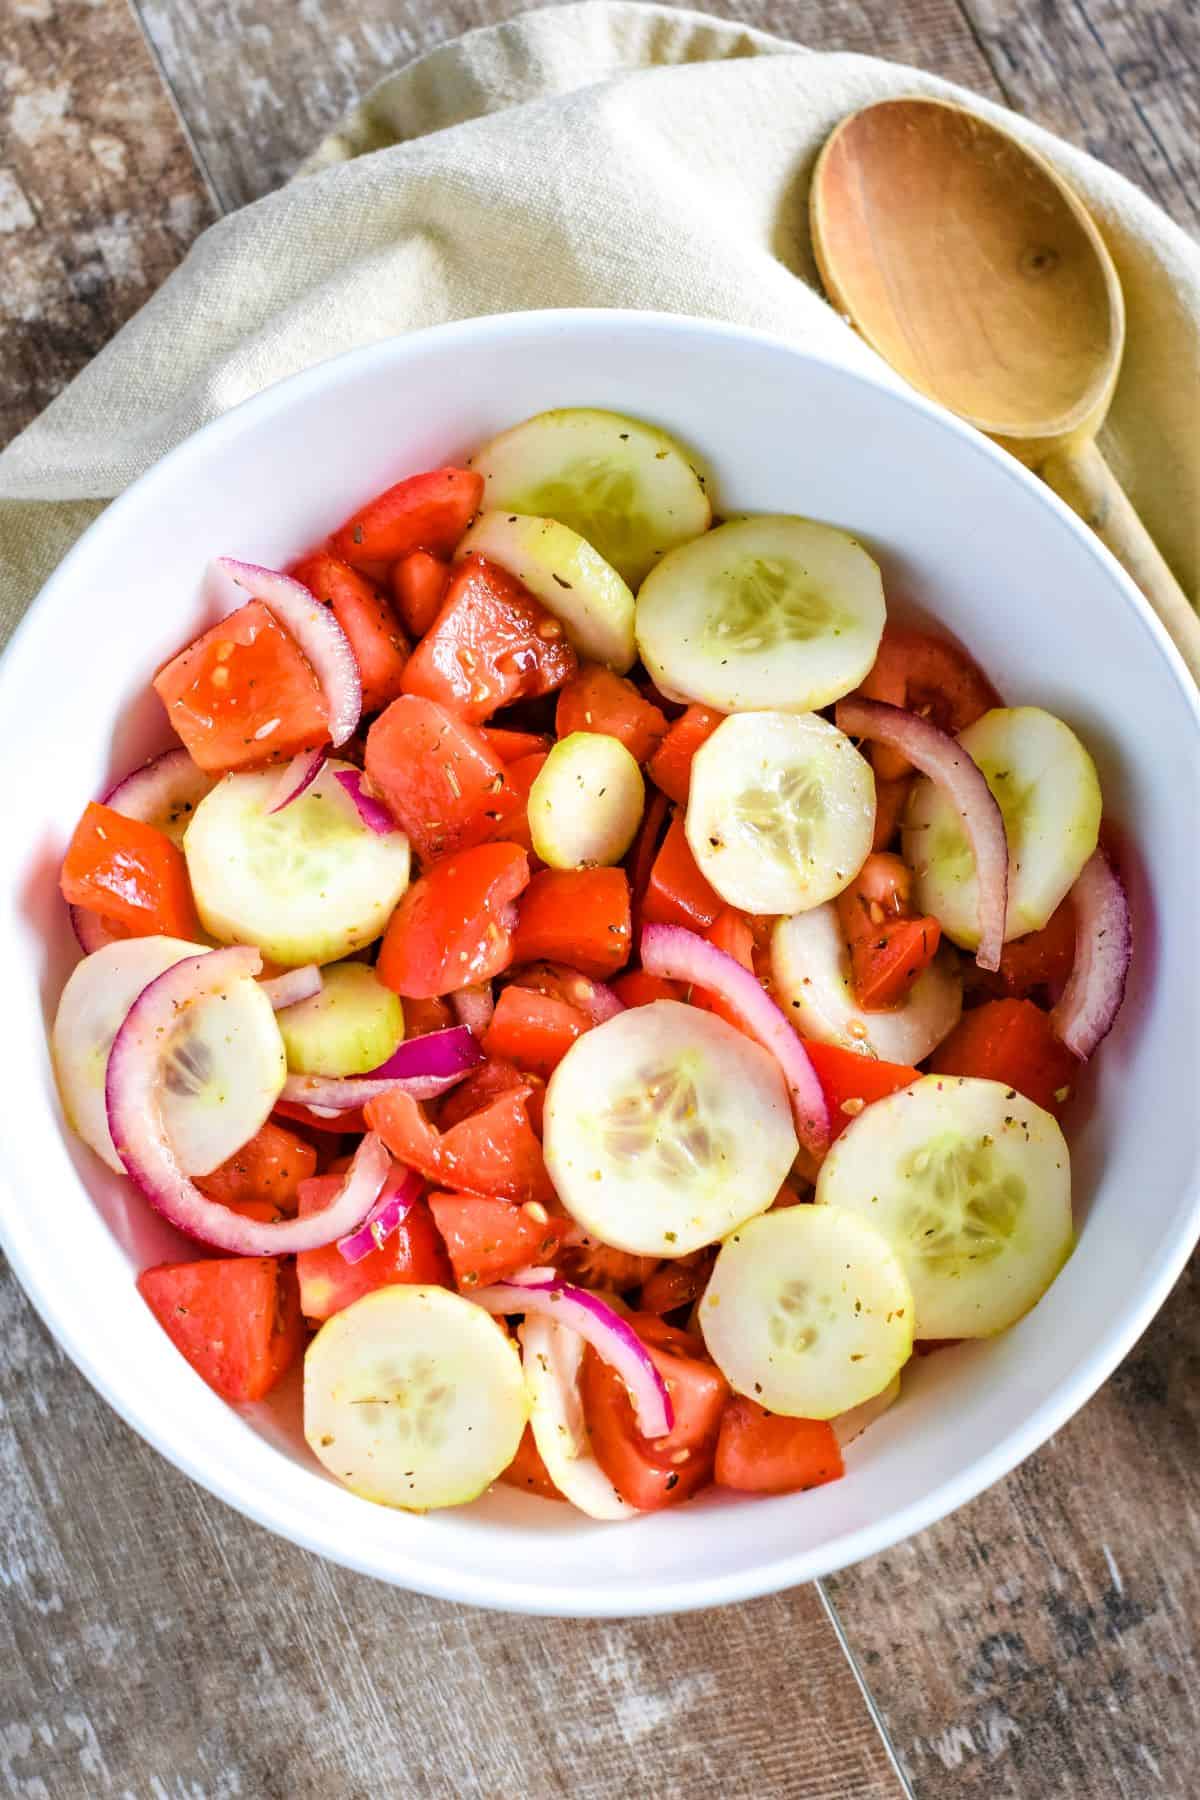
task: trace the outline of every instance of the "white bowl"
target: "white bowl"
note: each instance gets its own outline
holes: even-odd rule
[[[925,1527],[999,1478],[1081,1407],[1143,1330],[1175,1280],[1197,1235],[1197,701],[1180,661],[1134,588],[1099,544],[1045,488],[982,438],[911,394],[761,336],[709,323],[644,314],[566,312],[477,319],[359,350],[282,383],[216,421],[170,454],[105,511],[51,579],[0,667],[0,716],[8,790],[0,849],[0,988],[5,1004],[0,1219],[4,1247],[32,1300],[78,1366],[135,1429],[213,1493],[292,1541],[385,1580],[435,1595],[520,1611],[599,1616],[676,1610],[742,1599],[820,1576]],[[808,1494],[760,1501],[715,1497],[614,1528],[502,1487],[468,1509],[417,1518],[360,1501],[325,1476],[301,1442],[296,1382],[272,1402],[237,1413],[216,1398],[171,1349],[132,1285],[138,1267],[188,1250],[127,1187],[65,1133],[46,1052],[46,1026],[76,952],[55,882],[63,846],[86,799],[167,740],[161,709],[146,684],[155,667],[205,623],[201,575],[215,553],[276,565],[308,546],[369,495],[401,476],[463,453],[497,429],[544,408],[575,403],[619,409],[660,423],[696,448],[714,472],[718,510],[795,511],[852,528],[882,560],[893,592],[911,596],[966,642],[1007,697],[1058,712],[1078,730],[1101,766],[1107,812],[1125,829],[1137,951],[1122,1017],[1084,1081],[1071,1132],[1080,1233],[1077,1250],[1046,1299],[1008,1335],[913,1364],[900,1403],[849,1452],[846,1479]]]

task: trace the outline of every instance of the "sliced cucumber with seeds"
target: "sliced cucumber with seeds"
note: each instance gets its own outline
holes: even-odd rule
[[[510,572],[560,620],[570,643],[581,656],[624,673],[637,656],[634,635],[634,595],[624,579],[584,538],[557,520],[492,510],[481,515],[460,542],[457,557],[477,552]]]
[[[1099,781],[1091,756],[1066,724],[1040,708],[992,709],[961,733],[958,740],[979,766],[1002,811],[1009,850],[1009,876],[1006,942],[1045,926],[1097,846],[1102,803]],[[949,937],[968,950],[978,946],[977,883],[974,858],[954,805],[943,789],[924,778],[915,784],[905,815],[902,840],[905,858],[917,873],[916,896],[920,908],[936,917]]]
[[[184,848],[198,913],[205,928],[221,943],[252,943],[274,962],[286,966],[337,961],[372,942],[382,931],[409,882],[410,855],[407,837],[401,831],[379,835],[363,824],[353,801],[334,777],[353,765],[331,759],[302,796],[277,813],[269,810],[278,772],[228,774],[202,801],[184,837]]]
[[[657,687],[667,696],[731,712],[766,709],[794,712],[812,712],[845,695],[863,679],[875,660],[886,616],[880,568],[853,538],[830,526],[790,516],[768,515],[730,521],[664,558],[637,594],[636,631],[640,653]]]
[[[164,1060],[163,1115],[168,1137],[186,1174],[207,1175],[252,1138],[268,1118],[286,1079],[284,1048],[270,1000],[257,983],[249,978],[233,983],[226,993],[182,1010]],[[159,935],[113,942],[79,962],[63,990],[52,1033],[52,1054],[64,1109],[74,1130],[114,1171],[124,1171],[107,1125],[106,1072],[112,1041],[136,998],[151,981],[185,958],[208,952],[195,944]]]
[[[348,961],[325,969],[320,993],[282,1010],[277,1016],[290,1071],[341,1077],[369,1073],[389,1058],[404,1040],[404,1017],[401,999],[384,986],[369,964]]]
[[[962,979],[956,952],[945,946],[921,972],[900,1005],[887,1011],[864,1011],[856,1004],[851,980],[849,952],[832,903],[777,921],[771,939],[771,973],[778,1001],[802,1036],[852,1049],[892,1063],[917,1064],[953,1030],[962,1012]]]
[[[527,1419],[528,1405],[518,1350],[500,1323],[469,1301],[441,1287],[398,1285],[377,1289],[330,1318],[306,1351],[304,1374],[304,1432],[310,1447],[327,1469],[354,1492],[377,1503],[414,1510],[455,1506],[476,1499],[513,1460]]]
[[[532,845],[541,860],[555,869],[615,865],[630,847],[642,816],[645,794],[643,778],[635,757],[617,738],[602,733],[575,732],[554,744],[531,787],[527,808]]]
[[[856,1214],[886,1236],[905,1266],[916,1301],[916,1332],[923,1338],[984,1337],[1005,1329],[1024,1315],[1050,1286],[1070,1252],[1073,1240],[1069,1154],[1063,1134],[1053,1117],[1003,1084],[973,1078],[932,1075],[865,1109],[836,1140],[820,1170],[815,1200]]]
[[[639,1255],[680,1256],[725,1236],[731,1229],[770,1206],[798,1151],[785,1084],[775,1060],[750,1039],[714,1016],[679,1002],[662,1001],[625,1011],[577,1039],[551,1076],[546,1095],[544,1145],[547,1167],[561,1200],[579,1224],[607,1244]]]
[[[848,1211],[803,1205],[771,1213],[740,1228],[722,1245],[698,1315],[709,1352],[735,1390],[759,1401],[767,1410],[793,1417],[831,1420],[884,1390],[913,1352],[914,1299],[900,1260],[882,1234]]]
[[[567,527],[593,547],[633,589],[665,553],[708,529],[712,513],[703,483],[685,449],[658,428],[614,413],[590,409],[561,409],[536,415],[488,442],[469,462],[483,478],[486,509],[552,519]]]
[[[730,905],[758,914],[796,913],[828,901],[850,883],[870,852],[875,818],[875,790],[872,769],[847,736],[818,715],[768,711],[736,714],[725,719],[696,753],[692,764],[685,831],[695,859],[713,888]]]

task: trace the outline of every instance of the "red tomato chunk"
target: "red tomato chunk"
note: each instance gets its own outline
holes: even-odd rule
[[[421,858],[427,860],[503,836],[506,822],[524,816],[524,797],[513,788],[502,763],[479,730],[430,700],[406,695],[393,702],[371,726],[366,743],[365,768],[370,788],[383,799]]]
[[[259,601],[250,601],[191,643],[159,671],[152,684],[167,710],[169,721],[200,768],[211,771],[236,770],[289,759],[301,751],[318,748],[329,740],[326,706],[317,678],[296,643]]]
[[[293,570],[294,578],[310,589],[317,598],[329,605],[350,643],[362,680],[362,704],[364,713],[374,713],[399,695],[409,647],[394,612],[375,586],[357,571],[325,552],[319,552],[307,558]]]
[[[557,1205],[556,1196],[545,1167],[540,1144],[530,1122],[525,1087],[507,1091],[442,1131],[432,1124],[423,1108],[408,1095],[394,1089],[368,1104],[365,1110],[369,1127],[378,1132],[397,1159],[441,1187],[522,1202],[533,1200]]]
[[[196,1184],[207,1197],[232,1206],[265,1203],[271,1216],[294,1216],[298,1205],[300,1184],[314,1177],[317,1163],[316,1150],[300,1136],[269,1120],[242,1148],[209,1175],[196,1178]]]
[[[89,803],[67,848],[60,875],[60,889],[67,903],[80,906],[128,930],[131,935],[162,935],[198,941],[200,933],[183,852],[155,827],[126,817],[101,803]]]
[[[333,537],[334,553],[354,567],[382,563],[393,563],[421,549],[442,556],[450,555],[479,507],[483,489],[482,478],[471,471],[449,466],[403,479],[361,508]]]
[[[513,903],[529,882],[528,858],[520,845],[484,844],[438,861],[405,894],[393,914],[384,937],[377,964],[379,980],[399,994],[421,998],[437,997],[491,979],[508,966],[512,956]]]
[[[605,980],[628,962],[631,946],[630,896],[627,878],[620,868],[601,868],[586,870],[543,870],[534,875],[520,904],[519,919],[513,950],[514,963],[549,961],[567,963],[596,980]]]
[[[550,1216],[545,1205],[538,1201],[516,1204],[509,1200],[461,1193],[434,1193],[429,1196],[430,1209],[447,1249],[458,1288],[464,1292],[499,1281],[532,1264],[545,1263],[553,1258],[564,1234],[570,1229],[569,1222]]]
[[[958,1025],[928,1059],[929,1073],[969,1076],[1003,1082],[1057,1117],[1067,1100],[1080,1065],[1055,1035],[1047,1015],[1030,1000],[1003,999],[990,1001],[964,1014]]]
[[[236,1404],[262,1399],[286,1371],[301,1348],[303,1328],[295,1270],[289,1262],[272,1257],[233,1257],[162,1265],[140,1273],[137,1288],[168,1335],[197,1373],[222,1397]]]
[[[578,731],[605,734],[617,738],[640,764],[646,762],[654,753],[667,731],[667,719],[660,709],[644,699],[631,682],[599,664],[585,664],[560,692],[556,713],[556,731],[560,739]]]
[[[627,1320],[641,1338],[667,1386],[675,1414],[673,1430],[665,1437],[649,1441],[638,1431],[627,1389],[618,1375],[588,1346],[582,1359],[581,1386],[585,1414],[594,1454],[619,1495],[638,1510],[655,1511],[687,1499],[712,1478],[717,1439],[730,1388],[708,1355],[700,1337],[671,1327],[655,1316],[634,1313]]]
[[[833,1430],[828,1422],[798,1419],[770,1413],[754,1400],[738,1396],[730,1400],[722,1419],[716,1452],[714,1475],[718,1485],[746,1492],[781,1494],[811,1488],[840,1478],[844,1473],[843,1458]]]
[[[546,695],[572,677],[578,664],[560,622],[505,570],[473,555],[455,566],[440,612],[409,659],[403,682],[405,692],[432,700],[476,724],[518,699]]]
[[[349,1263],[335,1244],[299,1253],[296,1260],[301,1310],[306,1318],[322,1322],[372,1290],[393,1284],[449,1285],[450,1269],[446,1253],[425,1200],[415,1202],[395,1232],[357,1263]],[[306,1217],[327,1207],[342,1186],[342,1176],[329,1175],[302,1182],[299,1199],[300,1216]]]

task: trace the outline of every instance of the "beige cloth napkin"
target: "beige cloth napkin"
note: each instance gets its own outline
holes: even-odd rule
[[[195,428],[272,382],[338,352],[447,319],[536,307],[617,306],[663,309],[743,322],[850,359],[874,359],[818,295],[806,223],[807,184],[819,144],[843,115],[877,97],[918,92],[965,99],[1046,154],[1091,205],[1115,259],[1128,301],[1128,348],[1103,450],[1190,593],[1200,585],[1196,500],[1200,497],[1200,249],[1140,192],[1114,172],[1014,115],[923,73],[857,55],[813,53],[745,27],[666,7],[587,0],[484,29],[434,51],[377,85],[288,187],[216,223],[197,241],[181,268],[77,379],[0,457],[0,633],[7,635],[41,582],[103,504]]]

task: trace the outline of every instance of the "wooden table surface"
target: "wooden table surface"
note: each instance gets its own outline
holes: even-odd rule
[[[1003,1800],[1191,1800],[1199,1791],[1200,1377],[1194,1268],[1120,1372],[1052,1443],[991,1492],[923,1535],[816,1588],[682,1619],[591,1624],[502,1618],[391,1591],[290,1548],[210,1499],[134,1437],[65,1361],[7,1272],[0,1275],[0,1781],[12,1796],[195,1800],[495,1796],[582,1800],[791,1796],[804,1800]],[[212,218],[273,188],[370,81],[443,38],[523,9],[513,0],[141,0],[139,19],[122,0],[0,0],[0,442],[35,414],[143,301]],[[713,6],[818,48],[859,50],[919,64],[1013,105],[1123,170],[1190,230],[1200,225],[1200,32],[1189,0],[750,0]]]

